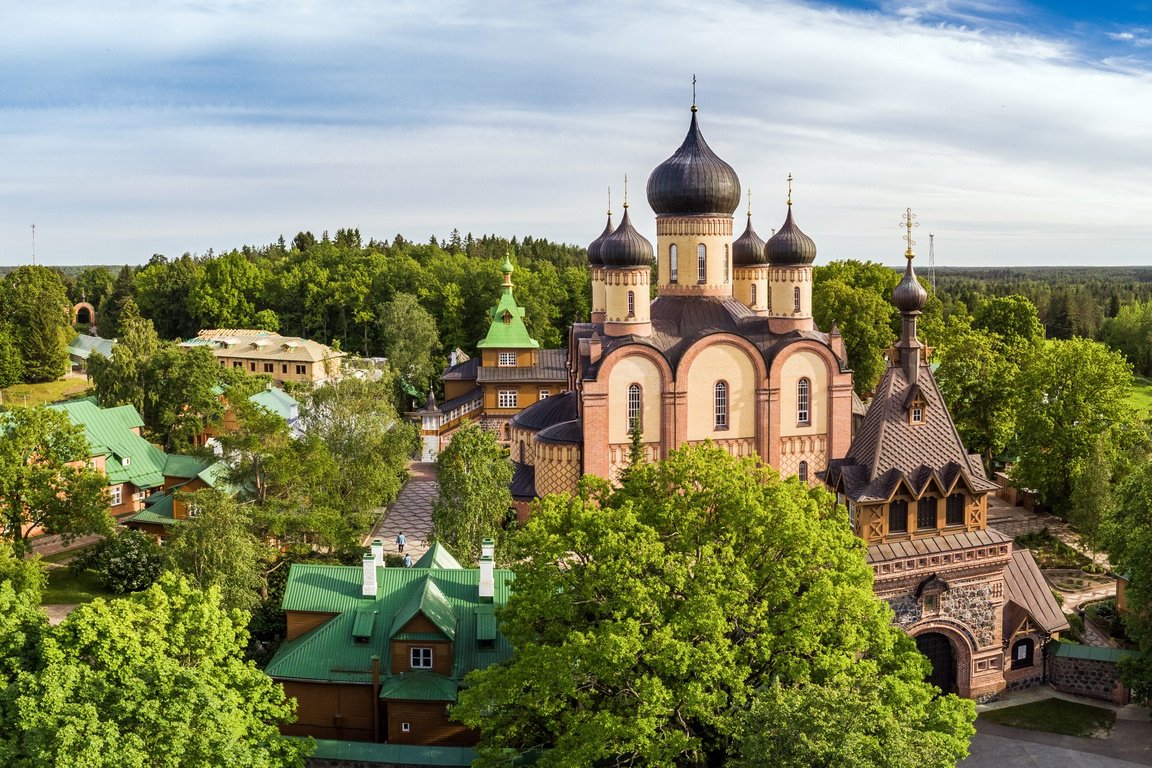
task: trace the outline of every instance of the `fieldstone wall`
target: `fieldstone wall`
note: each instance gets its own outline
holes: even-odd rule
[[[925,616],[922,610],[921,600],[910,594],[887,599],[894,612],[897,626],[905,629],[927,618],[947,618],[964,625],[971,633],[979,649],[999,643],[997,615],[1001,607],[1001,600],[993,584],[984,583],[953,587],[940,595],[940,612]]]
[[[1117,666],[1115,662],[1057,656],[1053,653],[1049,658],[1049,681],[1052,687],[1059,691],[1104,700],[1120,705],[1129,703],[1130,694],[1127,688],[1119,681]]]

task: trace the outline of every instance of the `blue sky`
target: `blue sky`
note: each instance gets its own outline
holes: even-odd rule
[[[996,0],[838,3],[718,0],[712,2],[365,0],[107,0],[103,2],[8,3],[0,30],[0,265],[28,262],[33,223],[39,263],[140,263],[159,252],[169,256],[271,242],[281,235],[358,226],[365,238],[446,236],[452,229],[585,243],[600,234],[609,184],[617,212],[627,173],[634,221],[651,240],[656,228],[642,192],[649,171],[677,147],[687,126],[693,73],[704,134],[752,191],[753,222],[763,236],[783,220],[787,174],[793,173],[796,222],[818,242],[818,263],[845,257],[900,262],[900,214],[910,205],[919,217],[919,253],[933,232],[939,265],[1152,264],[1152,2],[1031,3]]]

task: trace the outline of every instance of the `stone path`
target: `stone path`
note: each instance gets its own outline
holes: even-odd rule
[[[438,492],[436,464],[428,462],[412,462],[409,466],[410,478],[392,505],[385,511],[364,541],[366,547],[375,539],[380,538],[384,543],[386,554],[394,554],[398,551],[394,540],[402,531],[407,541],[405,551],[412,554],[414,560],[424,554],[429,546],[427,538],[431,531],[431,517],[432,503]]]

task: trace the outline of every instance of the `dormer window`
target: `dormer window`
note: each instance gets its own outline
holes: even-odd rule
[[[516,352],[511,352],[501,351],[498,355],[498,365],[501,367],[512,367],[516,366]]]
[[[910,411],[910,423],[915,424],[922,424],[924,420],[923,417],[923,407],[913,407]]]
[[[502,316],[503,323],[507,325],[511,323],[512,318],[512,314],[509,310],[505,310]]]
[[[410,649],[410,665],[412,669],[433,669],[433,649],[430,647],[414,647]]]
[[[925,415],[927,402],[921,389],[918,383],[913,383],[904,401],[904,406],[907,410],[908,418],[910,424],[923,424],[925,420]]]

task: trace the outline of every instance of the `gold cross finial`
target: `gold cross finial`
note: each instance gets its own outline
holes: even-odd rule
[[[623,208],[626,209],[628,208],[628,178],[626,173],[624,179],[624,197]]]
[[[790,172],[787,178],[788,188],[787,205],[790,206],[792,205],[792,187],[793,177]]]
[[[747,215],[750,219],[751,215],[751,203],[752,191],[750,187],[748,188],[747,195],[748,207],[747,211]]]
[[[608,213],[607,211],[608,216],[612,216],[611,195],[611,188],[609,184],[608,189]]]
[[[910,260],[914,257],[913,246],[915,242],[912,238],[912,228],[920,226],[916,219],[916,215],[912,213],[911,209],[907,207],[906,212],[902,218],[901,226],[906,229],[905,239],[907,246],[905,256]]]
[[[696,101],[696,76],[697,75],[693,74],[692,79],[692,101],[691,112],[697,112]]]

